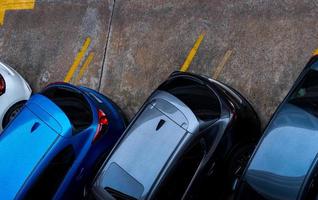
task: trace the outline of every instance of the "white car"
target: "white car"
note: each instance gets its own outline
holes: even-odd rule
[[[26,101],[28,100],[31,95],[32,91],[28,83],[13,69],[4,63],[0,62],[0,133],[4,128],[19,112],[23,106]]]

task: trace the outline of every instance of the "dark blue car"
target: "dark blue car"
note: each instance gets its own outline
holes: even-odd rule
[[[263,137],[253,155],[243,176],[236,198],[238,200],[318,200],[318,57],[314,56],[309,62],[301,74],[291,90],[272,118],[264,133]]]
[[[89,182],[99,165],[99,160],[103,161],[123,132],[125,128],[125,121],[118,107],[109,99],[93,90],[64,83],[56,83],[48,86],[41,93],[33,95],[16,118],[9,124],[0,137],[0,199],[8,200],[13,199],[79,199],[83,193],[85,185]]]

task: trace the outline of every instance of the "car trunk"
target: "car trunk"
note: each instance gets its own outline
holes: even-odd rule
[[[14,199],[18,193],[32,174],[41,161],[46,155],[55,143],[59,137],[59,135],[62,131],[61,125],[46,111],[34,102],[39,99],[36,97],[31,99],[17,117],[17,118],[13,120],[2,134],[0,138],[0,189],[0,199]],[[54,104],[47,99],[40,97],[43,103],[50,106],[50,110],[54,109]]]

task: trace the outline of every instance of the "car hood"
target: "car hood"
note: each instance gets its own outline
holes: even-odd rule
[[[253,189],[263,196],[268,199],[297,199],[307,176],[316,161],[316,156],[318,152],[318,134],[316,130],[318,130],[318,121],[317,117],[294,105],[287,103],[277,114],[270,124],[245,174],[245,179]]]

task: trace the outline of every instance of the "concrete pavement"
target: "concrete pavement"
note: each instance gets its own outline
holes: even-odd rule
[[[188,71],[216,77],[221,81],[235,88],[250,100],[258,112],[264,125],[286,94],[318,44],[317,1],[299,0],[266,1],[258,0],[254,1],[206,0],[193,1],[187,0],[81,0],[36,0],[34,9],[16,10],[6,11],[3,24],[0,28],[0,59],[14,67],[30,82],[32,87],[37,91],[49,82],[63,81],[68,74],[72,75],[70,82],[88,86],[98,90],[114,99],[131,118],[147,97],[170,73],[180,68],[197,38],[203,32],[207,32]],[[76,80],[82,69],[82,76],[79,81]]]

